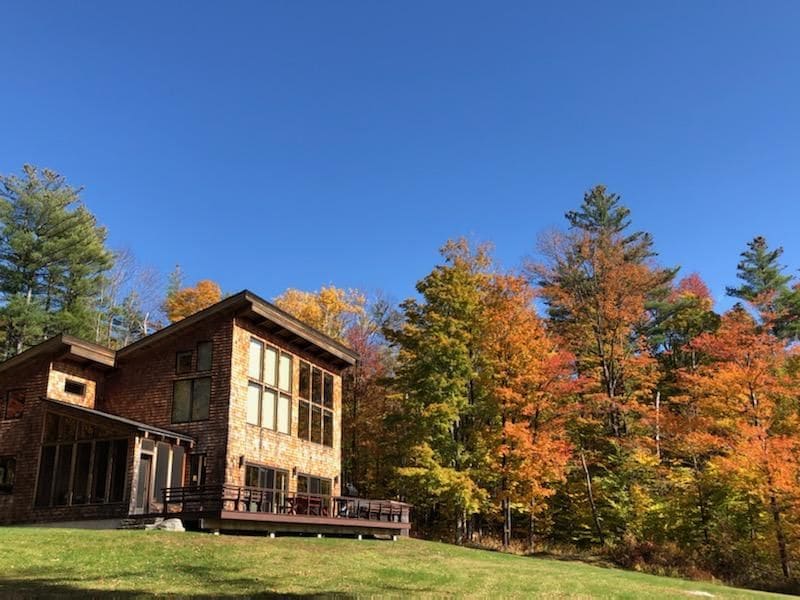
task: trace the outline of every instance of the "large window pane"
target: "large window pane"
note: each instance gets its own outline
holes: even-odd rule
[[[323,444],[332,448],[333,444],[333,413],[329,411],[323,411]]]
[[[259,413],[261,398],[261,386],[252,382],[248,385],[247,408],[247,423],[258,425],[260,424],[259,417]]]
[[[324,377],[323,404],[326,408],[333,408],[333,376],[325,372]]]
[[[309,439],[310,408],[310,404],[308,402],[300,400],[298,404],[298,437],[302,439]]]
[[[301,361],[299,365],[299,397],[306,399],[310,399],[310,387],[311,383],[310,366],[308,363]]]
[[[277,420],[277,429],[279,432],[288,434],[290,433],[291,413],[291,397],[282,394],[279,398]]]
[[[245,486],[250,487],[259,487],[259,469],[256,467],[247,465],[245,475]]]
[[[290,355],[281,352],[280,359],[279,379],[280,389],[284,391],[290,392],[292,379],[291,373],[292,363],[292,359]]]
[[[211,378],[201,378],[193,380],[192,415],[192,421],[208,419],[209,413],[209,408],[211,385]]]
[[[263,391],[262,416],[262,426],[271,429],[275,430],[276,393],[268,388]]]
[[[50,505],[51,492],[54,473],[56,448],[52,446],[42,448],[39,469],[36,497],[35,503],[37,507],[45,507]]]
[[[191,380],[179,380],[174,382],[172,414],[172,423],[178,423],[190,421],[191,413]]]
[[[322,443],[322,410],[319,406],[312,405],[311,428],[311,441],[317,443]]]
[[[197,345],[197,371],[206,371],[211,369],[212,363],[212,342],[208,341],[209,342],[202,342]]]
[[[277,365],[278,355],[276,350],[271,347],[266,347],[263,381],[269,385],[273,386],[277,386]]]
[[[312,401],[318,404],[322,404],[322,372],[316,368],[312,368]]]
[[[251,339],[249,351],[249,361],[248,374],[250,378],[261,380],[262,375],[261,371],[263,352],[264,347],[262,343],[255,339]]]

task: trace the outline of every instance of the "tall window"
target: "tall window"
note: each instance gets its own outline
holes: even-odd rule
[[[15,457],[0,457],[0,493],[12,493],[14,484],[16,463]]]
[[[256,338],[251,338],[249,348],[247,414],[247,422],[259,426],[286,434],[290,434],[292,375],[292,356],[264,343]]]
[[[180,423],[205,420],[209,418],[209,407],[211,387],[211,377],[206,377],[192,379],[183,379],[174,381],[173,388],[172,422]]]
[[[12,390],[7,393],[5,398],[0,398],[0,420],[9,420],[21,418],[24,410],[25,400],[25,390],[21,389]]]
[[[320,444],[333,447],[333,376],[316,367],[301,361],[299,368],[298,437]]]
[[[80,505],[91,503],[123,502],[127,468],[128,438],[121,439],[113,432],[85,422],[48,412],[45,421],[45,432],[41,451],[35,503],[37,507]]]

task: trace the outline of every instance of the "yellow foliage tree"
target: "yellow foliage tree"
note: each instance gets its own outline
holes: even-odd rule
[[[177,322],[220,301],[222,297],[220,286],[216,282],[209,280],[201,280],[193,287],[182,288],[168,295],[164,307],[166,313],[171,322]]]
[[[344,340],[349,326],[365,315],[366,298],[362,293],[356,290],[347,290],[331,286],[321,288],[318,292],[308,292],[291,288],[275,298],[275,304],[280,308],[298,319],[331,337],[340,341]]]

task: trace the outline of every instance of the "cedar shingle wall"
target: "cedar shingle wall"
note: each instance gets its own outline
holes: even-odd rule
[[[133,356],[118,361],[117,368],[106,380],[103,400],[98,402],[97,409],[191,436],[198,442],[192,452],[207,454],[206,482],[210,484],[222,484],[227,436],[228,402],[230,391],[230,354],[232,330],[232,318],[219,317],[162,341],[152,347],[139,349]],[[196,345],[203,341],[212,341],[211,393],[208,420],[190,423],[171,423],[173,382],[177,379],[205,376],[209,373],[176,374],[176,352],[194,350],[193,364],[196,368]]]
[[[244,456],[247,462],[288,470],[290,475],[289,491],[296,491],[297,479],[290,474],[296,466],[298,472],[331,479],[339,478],[341,470],[341,378],[337,370],[306,353],[288,346],[286,342],[244,319],[236,319],[233,335],[233,349],[230,417],[230,434],[228,442],[227,483],[234,485],[244,485],[245,469],[239,467],[239,457]],[[257,337],[293,355],[291,436],[248,424],[246,420],[249,345],[251,337]],[[299,439],[297,435],[299,368],[299,358],[329,371],[334,375],[334,431],[333,448]],[[334,484],[334,494],[339,495],[341,481]]]

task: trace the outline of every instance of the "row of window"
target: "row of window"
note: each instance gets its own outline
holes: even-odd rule
[[[278,493],[285,493],[288,489],[289,472],[281,469],[251,465],[247,465],[245,473],[245,486],[257,488]],[[297,474],[297,492],[317,495],[328,496],[332,495],[332,483],[330,479],[303,474]]]
[[[37,507],[68,506],[98,503],[120,502],[123,500],[127,467],[128,439],[123,439],[112,440],[77,442],[43,446],[41,450],[39,473],[35,503]]]
[[[248,388],[246,414],[247,423],[290,435],[292,418],[292,389],[293,356],[265,343],[257,338],[251,338],[249,346],[248,367]],[[304,361],[300,361],[299,365],[297,430],[299,438],[329,447],[333,446],[334,415],[333,410],[334,380],[332,375]],[[175,380],[173,386],[172,423],[184,423],[208,419],[211,388],[211,377],[205,376]],[[211,366],[211,342],[201,342],[195,351],[183,351],[176,354],[176,372],[181,375],[208,370]]]

